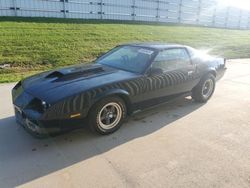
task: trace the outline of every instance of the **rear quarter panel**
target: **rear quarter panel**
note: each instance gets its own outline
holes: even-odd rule
[[[201,78],[208,73],[212,73],[218,81],[224,74],[226,70],[225,60],[224,58],[216,57],[205,57],[203,58],[198,58],[194,60],[194,62],[197,66],[197,67],[199,74],[200,72]]]

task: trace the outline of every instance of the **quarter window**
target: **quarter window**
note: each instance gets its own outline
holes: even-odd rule
[[[189,66],[191,62],[190,63],[190,58],[186,50],[182,48],[177,48],[175,49],[170,49],[159,52],[154,61],[152,65],[152,67],[156,68],[160,68],[164,71],[169,71],[184,68]]]

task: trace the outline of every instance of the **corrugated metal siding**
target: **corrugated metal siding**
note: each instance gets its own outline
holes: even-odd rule
[[[10,16],[33,17],[46,17],[69,18],[92,19],[130,20],[140,21],[159,22],[184,23],[226,28],[249,29],[250,27],[250,11],[229,7],[218,7],[215,0],[0,0],[0,16]]]

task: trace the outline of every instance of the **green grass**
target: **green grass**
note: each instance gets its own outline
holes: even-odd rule
[[[229,58],[250,58],[250,31],[231,30],[200,27],[189,26],[150,24],[125,22],[121,23],[108,21],[104,22],[93,21],[54,19],[44,19],[38,18],[34,19],[24,18],[0,18],[0,64],[10,63],[12,68],[6,69],[0,69],[0,82],[9,82],[16,81],[25,76],[41,71],[57,67],[91,61],[97,56],[119,44],[131,42],[150,41],[157,41],[184,44],[203,49],[210,49],[212,54],[220,55]]]

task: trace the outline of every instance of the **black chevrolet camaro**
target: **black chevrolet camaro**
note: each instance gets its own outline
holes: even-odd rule
[[[172,44],[142,44],[127,44],[118,46],[97,59],[94,63],[63,68],[42,73],[29,77],[17,83],[12,91],[12,95],[16,119],[26,130],[36,136],[42,136],[62,132],[76,128],[80,125],[88,124],[92,130],[101,134],[108,134],[117,130],[122,124],[125,117],[136,111],[140,110],[165,102],[182,95],[185,96],[191,95],[194,101],[203,102],[208,101],[214,92],[216,81],[222,77],[226,69],[224,58],[213,57],[187,46]]]

